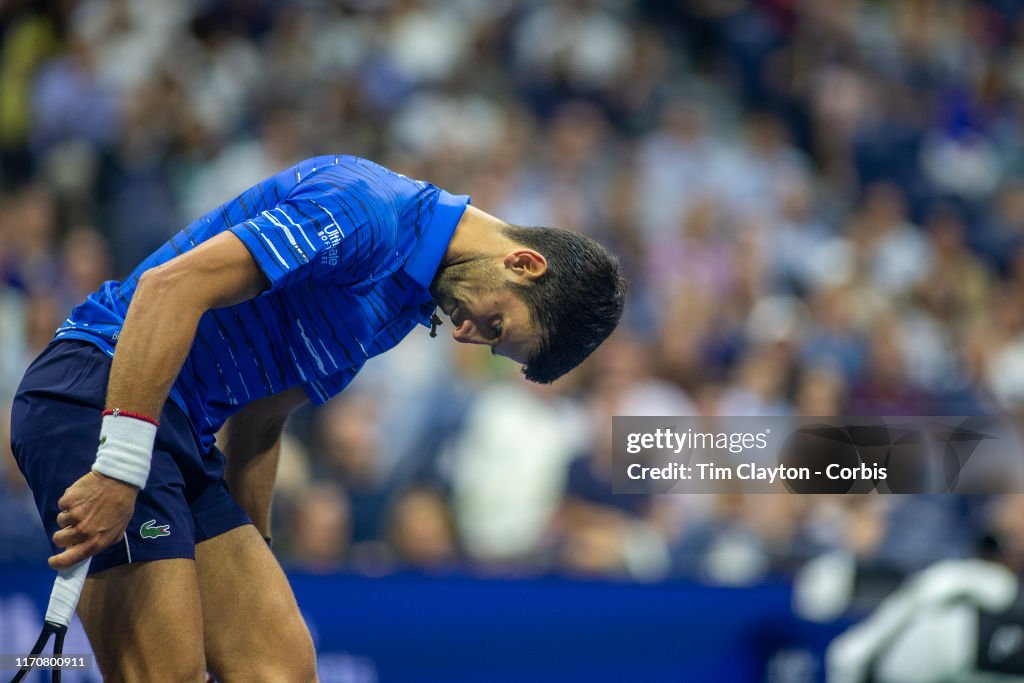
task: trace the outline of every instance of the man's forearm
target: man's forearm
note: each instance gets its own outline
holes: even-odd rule
[[[282,421],[272,442],[268,446],[266,432],[261,437],[260,432],[229,421],[226,431],[226,440],[223,448],[227,461],[225,476],[229,490],[237,503],[247,513],[259,532],[265,537],[270,537],[270,511],[279,458]]]
[[[132,411],[158,419],[171,387],[181,368],[194,340],[199,320],[204,312],[188,298],[178,295],[182,290],[167,278],[144,275],[136,292],[122,328],[111,368],[107,397],[107,407]]]
[[[160,416],[171,386],[193,342],[199,319],[205,309],[195,304],[196,298],[163,274],[151,278],[147,272],[140,280],[135,297],[128,311],[111,367],[97,453],[91,471],[140,489],[147,484]]]
[[[302,388],[296,388],[258,400],[246,406],[229,419],[217,438],[226,458],[225,479],[233,498],[248,515],[263,536],[270,537],[270,511],[280,451],[281,438],[286,421],[291,411],[308,400]]]

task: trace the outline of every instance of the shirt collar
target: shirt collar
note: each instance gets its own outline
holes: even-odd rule
[[[430,221],[423,227],[419,240],[412,250],[403,267],[407,274],[427,291],[430,287],[457,226],[471,199],[466,195],[453,195],[441,189]]]

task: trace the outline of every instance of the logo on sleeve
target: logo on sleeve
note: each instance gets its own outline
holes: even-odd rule
[[[152,519],[144,523],[140,528],[140,534],[143,539],[157,538],[170,535],[169,524],[160,525],[156,525],[156,520]]]

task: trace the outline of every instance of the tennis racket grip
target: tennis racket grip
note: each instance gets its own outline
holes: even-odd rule
[[[60,570],[54,584],[45,617],[45,621],[54,625],[66,627],[68,626],[74,613],[81,594],[91,561],[92,560],[88,558],[67,569]]]

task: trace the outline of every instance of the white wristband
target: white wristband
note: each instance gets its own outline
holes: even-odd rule
[[[103,418],[96,460],[92,468],[96,472],[135,486],[141,489],[146,485],[158,426],[143,419],[120,414],[116,410],[113,414],[106,414]]]

